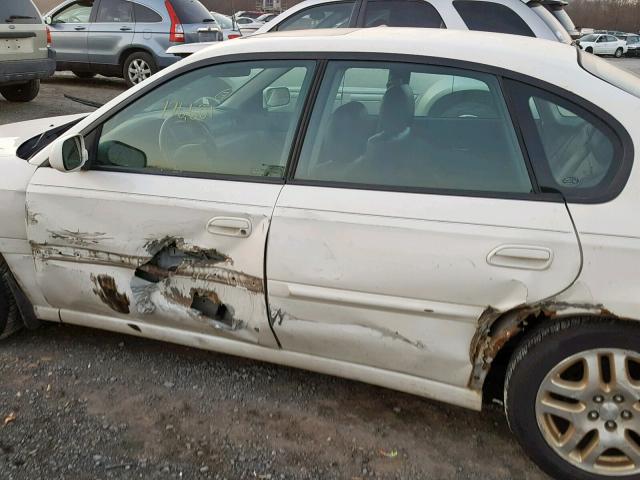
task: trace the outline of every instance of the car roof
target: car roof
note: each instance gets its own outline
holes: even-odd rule
[[[564,43],[520,36],[494,33],[440,29],[410,28],[382,27],[361,29],[339,29],[287,31],[255,35],[230,42],[219,42],[201,50],[182,61],[193,62],[216,56],[260,53],[309,52],[383,53],[441,58],[476,63],[537,75],[541,65],[546,65],[553,69],[574,71],[580,68],[577,61],[577,49]]]

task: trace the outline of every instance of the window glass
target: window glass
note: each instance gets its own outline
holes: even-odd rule
[[[512,34],[526,36],[535,37],[534,33],[521,17],[511,9],[501,4],[490,2],[470,0],[457,0],[452,3],[470,30]]]
[[[42,23],[39,13],[30,0],[2,0],[0,3],[0,24],[37,24]]]
[[[162,17],[157,13],[149,8],[136,3],[134,3],[135,22],[140,23],[155,23],[162,22]]]
[[[229,30],[234,28],[233,22],[231,18],[221,14],[217,13],[212,13],[212,15],[216,21],[220,28]]]
[[[301,11],[293,15],[282,22],[278,25],[277,30],[281,31],[290,30],[298,30],[328,28],[345,28],[349,27],[350,20],[355,6],[355,2],[345,2],[343,3],[335,3],[313,7]]]
[[[91,12],[93,5],[93,0],[84,0],[71,4],[53,16],[52,23],[89,23]]]
[[[175,172],[195,174],[282,177],[315,64],[307,61],[262,61],[211,66],[187,73],[156,88],[118,113],[104,124],[94,165],[143,172]]]
[[[443,20],[437,10],[429,3],[423,0],[416,1],[396,0],[375,0],[366,2],[367,8],[365,16],[365,27],[372,27],[381,26],[400,27],[441,28],[446,28]]]
[[[170,0],[171,3],[179,19],[181,24],[193,24],[213,21],[210,13],[199,0]]]
[[[494,76],[449,68],[375,62],[331,62],[319,94],[301,154],[295,178],[313,181],[339,182],[389,187],[484,192],[529,193],[532,188],[525,162],[497,80]]]
[[[560,97],[528,85],[511,82],[520,114],[524,116],[523,125],[531,125],[531,128],[524,128],[525,134],[540,186],[562,191],[570,197],[575,192],[600,193],[608,188],[611,179],[620,168],[620,156],[621,147],[617,136],[605,123],[581,107]]]
[[[133,6],[130,2],[123,0],[102,0],[100,4],[96,20],[97,23],[105,23],[116,22],[120,23],[127,22],[133,22]]]

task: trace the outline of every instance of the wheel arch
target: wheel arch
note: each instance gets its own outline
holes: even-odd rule
[[[482,392],[486,400],[496,399],[502,402],[503,387],[508,364],[512,354],[523,339],[526,333],[539,326],[548,323],[576,317],[586,317],[616,319],[636,322],[634,319],[621,318],[600,304],[589,304],[550,301],[535,305],[518,307],[506,312],[499,312],[489,306],[480,318],[479,325],[470,347],[470,356],[473,368],[469,381],[468,387],[473,390]]]
[[[138,52],[142,52],[151,55],[155,62],[156,57],[151,49],[141,45],[133,44],[122,51],[119,57],[119,62],[118,62],[121,67],[124,67],[124,63],[127,58],[132,54]]]

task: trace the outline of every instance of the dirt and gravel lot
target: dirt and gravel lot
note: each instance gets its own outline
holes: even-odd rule
[[[69,326],[49,324],[35,332],[22,332],[0,345],[0,479],[114,479],[118,478],[317,479],[401,478],[406,479],[514,479],[533,480],[546,478],[526,457],[515,442],[498,407],[491,406],[482,414],[355,382],[147,340]],[[62,97],[65,93],[103,103],[124,90],[124,82],[100,77],[85,82],[65,73],[44,83],[40,98],[29,104],[10,104],[0,99],[0,124],[92,110]],[[640,60],[623,60],[616,63],[640,74]]]

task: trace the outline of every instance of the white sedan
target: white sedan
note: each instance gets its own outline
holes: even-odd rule
[[[86,117],[62,117],[0,127],[1,201],[0,244],[0,338],[43,320],[88,326],[338,375],[478,410],[498,390],[513,432],[531,458],[554,478],[588,480],[640,476],[640,224],[635,219],[640,191],[638,159],[640,88],[638,79],[568,45],[516,36],[441,30],[389,28],[276,34],[212,46],[148,79]]]
[[[598,55],[612,55],[619,58],[628,52],[628,47],[627,42],[609,34],[593,34],[582,37],[577,43],[584,51]]]

